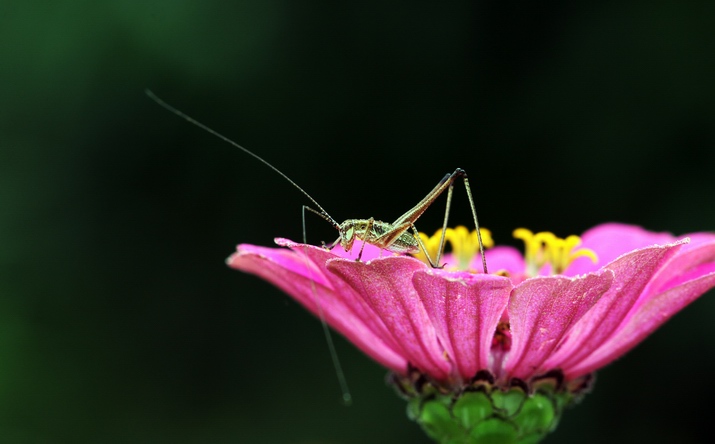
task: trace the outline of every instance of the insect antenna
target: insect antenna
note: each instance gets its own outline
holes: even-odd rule
[[[150,90],[146,88],[145,92],[151,99],[164,108],[189,122],[248,154],[270,168],[286,180],[303,194],[317,207],[319,211],[313,211],[331,224],[338,230],[340,226],[314,198],[285,174],[263,158],[225,136],[189,116],[165,102],[157,96]]]
[[[167,110],[224,141],[248,154],[270,168],[286,180],[308,198],[319,210],[308,207],[304,205],[302,210],[303,226],[303,243],[307,245],[305,223],[305,209],[316,214],[331,224],[340,232],[340,226],[317,201],[285,174],[266,160],[230,139],[175,108],[162,100],[149,89],[144,89],[147,96]],[[315,281],[310,277],[312,291],[318,311],[323,331],[328,345],[329,351],[342,393],[343,404],[347,406],[352,405],[352,398],[335,347],[333,339],[326,321],[323,308],[317,297],[317,292]],[[309,274],[311,269],[308,265],[308,259],[305,255],[304,258]]]

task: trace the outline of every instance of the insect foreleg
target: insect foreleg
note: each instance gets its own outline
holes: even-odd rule
[[[357,261],[360,261],[361,257],[362,256],[364,247],[367,242],[367,239],[371,236],[374,223],[374,218],[370,217],[367,221],[365,232],[363,240],[357,259]]]
[[[306,222],[305,215],[306,210],[315,214],[325,220],[332,223],[323,213],[308,206],[304,205],[302,207],[303,241],[304,244],[307,244],[306,226]],[[336,241],[328,245],[323,242],[323,246],[327,249],[332,249],[340,240],[340,236]],[[339,229],[339,226],[335,227]]]

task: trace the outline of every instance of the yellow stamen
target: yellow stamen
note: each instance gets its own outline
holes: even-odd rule
[[[584,248],[576,249],[581,243],[580,236],[572,235],[564,239],[560,238],[549,232],[541,232],[534,234],[530,230],[523,228],[519,228],[513,231],[513,236],[524,241],[525,245],[525,259],[527,268],[526,273],[530,276],[538,275],[542,267],[548,263],[551,267],[551,274],[562,274],[578,257],[589,257],[595,264],[599,261],[594,251]]]
[[[458,226],[453,229],[448,227],[445,233],[445,244],[450,243],[452,254],[457,260],[458,264],[455,268],[461,270],[467,270],[474,256],[479,255],[479,241],[476,230],[470,232],[465,226]],[[419,234],[431,258],[436,258],[439,248],[442,231],[441,229],[436,231],[434,235],[430,237],[423,233]],[[491,233],[488,229],[480,228],[480,232],[484,248],[490,248],[494,246],[494,242],[492,238]],[[424,262],[429,263],[423,251],[413,255]]]

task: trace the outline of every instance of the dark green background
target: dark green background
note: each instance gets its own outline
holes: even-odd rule
[[[482,223],[492,229],[498,242],[511,243],[511,229],[521,226],[568,235],[605,221],[622,221],[677,233],[715,229],[715,6],[712,1],[574,2],[358,2],[274,1],[0,2],[0,441],[11,443],[427,443],[420,429],[405,418],[404,405],[383,382],[385,371],[339,338],[336,345],[356,402],[344,409],[319,323],[287,297],[257,279],[227,268],[223,261],[240,242],[270,245],[274,236],[301,237],[300,206],[306,200],[271,171],[239,151],[159,108],[142,93],[148,86],[166,100],[267,158],[305,188],[337,219],[372,216],[391,221],[419,199],[446,173],[459,166],[469,171]],[[567,415],[549,443],[705,442],[711,436],[715,338],[712,294],[695,303],[622,360],[600,372],[595,392]],[[336,234],[316,217],[308,225],[311,242],[332,241]],[[469,222],[464,192],[458,189],[453,222]],[[442,202],[418,226],[430,232],[440,224]]]

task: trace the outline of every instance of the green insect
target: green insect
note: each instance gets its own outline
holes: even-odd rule
[[[160,105],[171,112],[250,155],[270,168],[285,179],[308,198],[317,209],[303,205],[303,216],[306,210],[317,215],[333,225],[339,234],[338,239],[326,247],[331,248],[338,244],[347,252],[351,250],[355,240],[359,239],[364,241],[356,259],[361,260],[364,244],[370,244],[385,250],[397,253],[417,253],[422,250],[433,268],[441,268],[440,264],[451,205],[454,183],[457,179],[462,178],[467,192],[478,240],[484,273],[487,273],[487,265],[473,197],[465,170],[458,168],[452,173],[445,175],[442,179],[422,200],[392,223],[382,222],[371,217],[367,219],[349,219],[339,223],[311,196],[284,173],[261,157],[168,104],[147,89],[146,94]],[[436,258],[432,258],[427,251],[415,226],[416,221],[445,190],[448,190],[446,207],[440,243]],[[303,217],[303,242],[306,243],[305,217]]]
[[[338,239],[325,247],[332,248],[338,244],[347,252],[351,250],[356,238],[363,241],[356,260],[361,259],[365,244],[370,244],[385,250],[397,253],[417,253],[422,250],[433,268],[441,268],[440,264],[448,222],[454,185],[455,181],[462,177],[467,192],[478,239],[484,273],[487,274],[487,265],[473,197],[465,171],[458,168],[453,173],[445,175],[440,181],[422,200],[392,223],[376,220],[371,217],[367,219],[349,219],[339,224],[317,201],[285,174],[263,158],[166,103],[149,90],[145,93],[162,107],[253,157],[276,172],[307,197],[317,209],[302,205],[303,227],[303,244],[307,243],[305,216],[306,210],[317,215],[331,224],[339,233]],[[431,258],[415,226],[416,221],[445,190],[447,190],[447,202],[439,247],[436,257]],[[321,322],[335,370],[343,393],[343,402],[347,405],[351,404],[352,400],[334,345],[331,334],[323,315],[322,307],[317,303]]]

